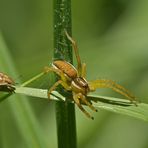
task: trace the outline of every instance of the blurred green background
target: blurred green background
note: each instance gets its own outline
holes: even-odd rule
[[[130,90],[142,101],[148,103],[148,61],[148,1],[146,0],[88,0],[86,1],[72,0],[72,6],[73,38],[77,41],[82,61],[87,64],[87,79],[92,80],[100,78],[112,79],[126,87]],[[52,0],[46,0],[42,1],[36,0],[0,0],[0,30],[14,62],[19,76],[13,79],[17,80],[20,76],[23,82],[24,81],[41,72],[44,66],[49,64],[52,58],[53,47]],[[148,148],[148,123],[128,117],[111,113],[104,111],[100,111],[97,113],[92,113],[95,117],[94,121],[87,119],[81,111],[76,107],[77,130],[78,140],[78,148],[93,148]],[[27,144],[22,135],[15,118],[9,107],[10,98],[0,104],[0,148],[25,148]],[[41,137],[45,138],[50,148],[57,148],[56,131],[56,124],[55,117],[54,102],[49,102],[44,100],[29,98],[29,102],[34,113],[38,121],[42,128],[43,134]],[[101,89],[96,92],[102,95],[116,96],[119,97],[118,95],[107,89]],[[45,84],[38,83],[39,88]],[[4,67],[0,67],[0,71],[2,71]],[[11,75],[11,72],[3,71]],[[76,64],[75,58],[74,63]]]

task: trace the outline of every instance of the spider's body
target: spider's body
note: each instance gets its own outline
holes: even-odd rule
[[[79,93],[81,93],[86,96],[87,94],[90,90],[88,84],[88,83],[85,79],[81,77],[79,77],[75,78],[71,83],[71,87],[73,91],[74,89],[74,92]]]
[[[78,73],[75,67],[71,64],[65,61],[61,60],[57,60],[53,62],[52,65],[54,67],[61,70],[69,79],[73,79],[77,77],[78,75]]]
[[[8,76],[5,74],[1,72],[0,73],[0,91],[13,92],[14,92],[15,88],[12,86],[15,84],[13,80]]]
[[[86,66],[84,62],[82,65],[81,61],[80,56],[79,57],[77,46],[74,40],[69,36],[67,32],[66,33],[67,38],[71,41],[71,42],[73,46],[78,64],[77,69],[71,64],[69,62],[62,60],[56,60],[53,62],[51,67],[47,67],[45,68],[45,72],[47,73],[51,71],[56,73],[56,74],[60,76],[60,79],[49,89],[48,94],[49,99],[50,97],[50,95],[53,90],[60,84],[67,90],[72,92],[74,101],[81,110],[81,111],[85,113],[86,116],[92,119],[94,118],[85,110],[81,104],[85,104],[90,107],[93,111],[97,111],[93,105],[92,106],[91,100],[88,100],[87,98],[87,94],[92,91],[94,91],[98,88],[110,88],[118,93],[119,93],[126,97],[131,101],[134,101],[135,97],[126,89],[120,85],[111,80],[104,80],[102,79],[91,81],[88,82],[85,78],[86,76]]]
[[[74,92],[80,92],[85,95],[86,95],[89,89],[88,83],[87,82],[83,77],[79,77],[78,74],[78,72],[76,68],[71,64],[65,61],[61,60],[57,60],[52,63],[53,68],[57,69],[63,73],[65,77],[64,77],[63,81],[65,81],[68,85],[69,83],[69,89],[67,90],[74,90]],[[61,78],[62,80],[62,77]]]

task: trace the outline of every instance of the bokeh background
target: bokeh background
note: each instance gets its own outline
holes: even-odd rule
[[[148,0],[89,0],[85,1],[76,0],[72,0],[72,8],[73,36],[78,44],[80,54],[83,62],[87,63],[87,78],[90,80],[101,78],[111,79],[116,81],[129,89],[142,101],[148,103],[148,50]],[[24,81],[41,72],[44,66],[49,64],[52,60],[53,48],[53,25],[52,0],[46,0],[42,1],[36,0],[0,0],[0,30],[18,72],[18,77],[14,78],[17,81],[20,77],[22,81]],[[115,114],[105,111],[99,111],[97,114],[93,113],[95,120],[91,121],[85,117],[81,111],[76,107],[78,146],[80,148],[133,148],[148,148],[148,123],[129,117]],[[0,104],[0,148],[26,148],[26,142],[21,134],[18,123],[9,106],[10,98]],[[47,139],[49,147],[53,148],[57,148],[56,129],[56,122],[55,117],[54,102],[50,102],[40,99],[27,98],[38,121],[42,128],[43,134],[41,136]],[[109,90],[105,89],[96,91],[97,94],[121,97]],[[45,82],[40,82],[37,86],[42,87]],[[2,71],[3,67],[0,67],[0,71]],[[11,72],[8,73],[11,77]]]

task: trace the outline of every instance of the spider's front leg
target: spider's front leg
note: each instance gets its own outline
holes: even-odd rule
[[[91,103],[87,101],[84,95],[80,93],[74,93],[73,91],[73,97],[74,101],[80,109],[87,117],[92,119],[93,121],[94,117],[93,117],[85,110],[81,104],[81,102],[82,102],[91,108],[92,110],[97,112],[97,109],[94,108]]]
[[[79,93],[78,95],[81,101],[85,104],[91,108],[89,109],[91,109],[96,112],[99,111],[90,103],[92,102],[90,102],[85,98],[87,97],[82,94],[83,93]]]
[[[99,79],[101,80],[98,80],[90,81],[89,84],[90,91],[94,91],[98,88],[110,88],[114,91],[126,97],[127,98],[133,103],[137,106],[136,100],[134,95],[125,88],[122,86],[118,84],[111,80]]]
[[[91,116],[82,106],[80,102],[80,99],[78,94],[73,93],[73,97],[74,101],[82,112],[89,118],[91,118],[93,121],[94,117]]]

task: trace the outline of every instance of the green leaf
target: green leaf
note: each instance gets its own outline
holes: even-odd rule
[[[95,95],[89,95],[89,97],[88,98],[92,100],[98,101],[97,103],[95,102],[93,103],[95,107],[99,107],[97,108],[101,109],[117,113],[126,115],[140,119],[147,121],[148,121],[148,104],[142,103],[137,103],[137,107],[135,104],[133,104],[127,100],[123,99],[110,97]]]
[[[22,133],[21,134],[23,138],[23,144],[27,145],[28,148],[43,148],[47,147],[45,140],[45,137],[41,130],[41,128],[37,120],[29,103],[27,97],[18,95],[12,95],[10,99],[8,100],[7,100],[6,104],[11,111],[13,115],[20,133]],[[19,76],[15,68],[14,63],[9,52],[9,51],[6,46],[4,40],[2,36],[2,34],[0,34],[0,70],[15,78]],[[10,139],[6,139],[7,144],[8,143]],[[5,99],[5,96],[1,98],[1,99]],[[7,134],[9,134],[9,131],[7,131]],[[7,110],[3,111],[6,112],[7,112]],[[3,128],[7,129],[6,127]],[[0,105],[4,105],[2,104],[0,104]]]
[[[129,100],[117,98],[102,96],[101,96],[94,94],[90,94],[89,96],[88,94],[88,99],[89,99],[93,101],[93,105],[99,109],[105,110],[120,114],[126,115],[140,119],[146,121],[148,121],[148,104],[144,103],[137,103],[137,106],[136,106],[130,102],[129,101]],[[44,99],[48,99],[47,92],[47,90],[43,89],[32,88],[24,87],[16,87],[16,93],[19,93],[35,97],[44,98]],[[60,101],[58,100],[65,101],[65,97],[60,94],[57,91],[53,91],[50,98],[52,100]]]

